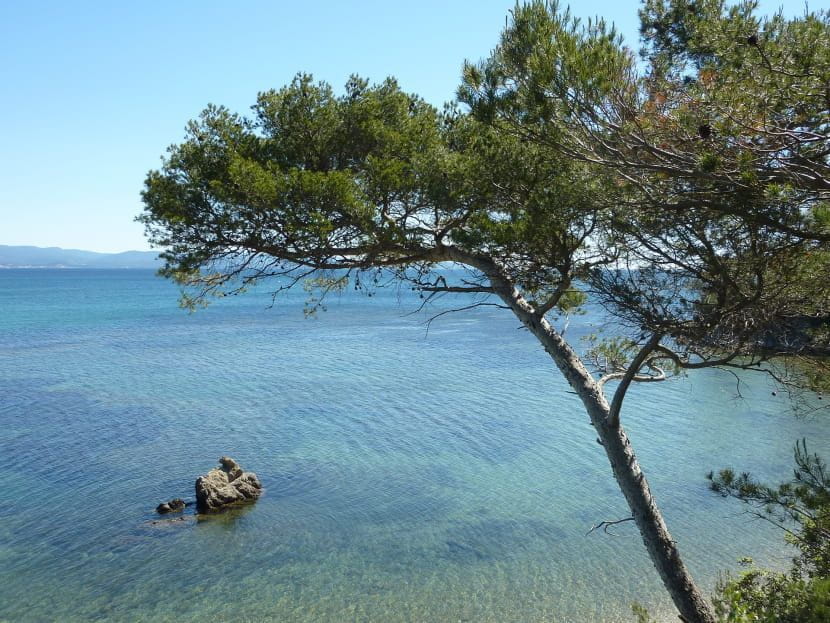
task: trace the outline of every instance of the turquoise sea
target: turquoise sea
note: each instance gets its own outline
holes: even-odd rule
[[[507,312],[492,308],[442,316],[426,328],[429,311],[411,314],[421,301],[409,290],[382,290],[370,298],[352,291],[330,300],[327,312],[304,319],[302,290],[279,298],[272,308],[267,288],[224,300],[191,315],[177,307],[177,288],[148,271],[2,270],[0,282],[0,621],[12,621],[551,622],[631,621],[630,603],[637,600],[663,616],[669,605],[633,524],[618,525],[614,534],[586,533],[594,523],[628,514],[585,413],[543,351]],[[622,417],[686,562],[706,590],[743,555],[779,567],[791,556],[777,531],[709,492],[704,474],[729,465],[772,479],[788,478],[795,439],[807,436],[812,448],[830,455],[830,428],[822,415],[798,419],[787,413],[787,399],[758,374],[739,377],[708,370],[681,380],[633,387]],[[194,519],[153,524],[155,505],[174,496],[193,500],[193,481],[226,453],[259,475],[267,491],[258,504],[202,521]],[[597,312],[573,318],[567,334],[573,341],[599,327]]]

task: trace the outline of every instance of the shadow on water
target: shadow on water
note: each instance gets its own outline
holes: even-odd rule
[[[235,528],[238,522],[254,511],[257,501],[236,505],[211,513],[201,513],[195,514],[196,525],[200,528],[209,528],[231,530]]]
[[[96,478],[95,470],[100,467],[104,471],[99,478],[104,481],[112,478],[111,466],[102,467],[100,459],[102,449],[109,451],[124,447],[130,448],[147,443],[159,437],[163,427],[163,418],[153,409],[131,406],[113,406],[91,400],[81,392],[63,389],[50,389],[55,383],[55,379],[29,378],[12,382],[0,380],[0,393],[3,397],[4,409],[3,421],[4,430],[0,435],[0,444],[6,465],[13,465],[18,469],[45,477],[50,481],[73,478],[82,470],[86,480]]]
[[[493,518],[474,522],[454,521],[444,534],[446,547],[443,556],[457,563],[475,563],[481,561],[505,561],[521,558],[529,553],[536,552],[547,549],[554,550],[557,543],[562,543],[569,538],[567,532],[552,522],[526,518],[511,519],[501,518]]]
[[[168,533],[171,529],[199,527],[220,527],[224,529],[234,529],[237,522],[253,511],[257,501],[233,505],[210,513],[197,513],[194,505],[190,502],[184,511],[176,513],[160,514],[153,513],[151,518],[139,524],[136,532],[145,535],[162,535]]]

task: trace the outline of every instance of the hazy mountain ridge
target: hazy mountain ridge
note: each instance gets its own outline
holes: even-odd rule
[[[157,268],[161,267],[161,262],[158,258],[158,253],[154,251],[127,251],[119,253],[104,253],[55,247],[18,246],[0,245],[0,268],[142,268],[146,269]]]

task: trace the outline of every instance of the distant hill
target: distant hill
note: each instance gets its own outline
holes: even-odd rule
[[[158,253],[153,251],[129,251],[118,253],[102,253],[53,247],[46,248],[31,246],[16,246],[0,245],[0,268],[155,268],[161,267],[161,261],[157,257]]]

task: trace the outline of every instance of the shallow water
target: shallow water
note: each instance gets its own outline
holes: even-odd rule
[[[630,602],[640,601],[658,615],[669,611],[660,583],[632,523],[616,526],[616,536],[586,532],[596,521],[626,517],[625,505],[584,412],[540,347],[505,311],[488,308],[440,317],[426,332],[427,313],[408,315],[420,301],[409,292],[381,291],[372,299],[352,293],[335,300],[315,319],[303,319],[303,292],[288,295],[272,308],[266,291],[226,299],[192,316],[176,307],[177,289],[148,271],[0,270],[0,621],[494,621],[630,621]],[[733,376],[708,370],[681,380],[633,387],[622,415],[653,489],[690,568],[706,589],[741,556],[751,555],[762,564],[784,565],[789,555],[778,532],[708,492],[704,475],[709,469],[732,465],[774,480],[789,476],[793,441],[806,435],[812,448],[830,455],[830,431],[821,418],[797,419],[786,413],[786,400],[757,375],[743,376],[738,399]],[[267,491],[258,504],[213,518],[153,524],[155,504],[176,496],[193,499],[192,482],[226,453],[262,479]],[[572,340],[595,329],[596,314],[574,318],[567,333]]]

